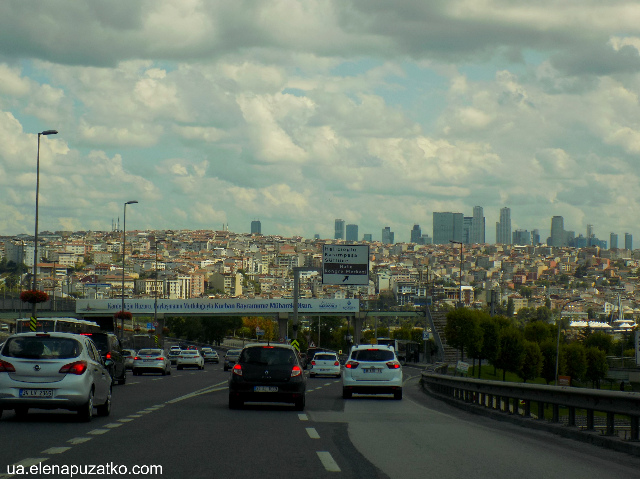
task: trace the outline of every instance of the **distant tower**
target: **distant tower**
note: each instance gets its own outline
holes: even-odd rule
[[[262,234],[261,231],[261,222],[258,220],[253,220],[251,223],[251,234],[258,234],[258,235]]]
[[[512,240],[511,223],[510,212],[510,208],[506,207],[500,209],[500,221],[496,223],[496,244],[511,244]]]
[[[334,239],[338,240],[342,240],[345,239],[345,224],[344,220],[340,219],[335,219],[335,230]]]
[[[625,233],[625,249],[630,250],[630,251],[633,250],[632,243],[632,234],[628,233]]]
[[[393,244],[394,242],[394,234],[390,229],[390,227],[385,227],[382,231],[382,243],[385,244]]]
[[[350,224],[346,225],[346,241],[354,241],[352,242],[358,241],[358,225],[353,224]]]
[[[551,231],[550,242],[549,246],[555,246],[557,247],[565,245],[565,236],[563,220],[563,216],[553,216],[551,222]]]
[[[421,237],[422,235],[420,226],[418,224],[414,224],[414,225],[410,233],[410,241],[411,243],[420,244],[421,242]]]
[[[615,233],[611,232],[610,235],[610,249],[617,249],[618,247],[618,235]]]
[[[452,240],[458,242],[463,242],[464,224],[464,218],[462,213],[442,212],[433,212],[433,244],[447,244]]]
[[[480,206],[474,206],[473,211],[473,215],[471,221],[471,225],[469,239],[470,244],[485,244],[485,220],[483,212],[483,208]]]

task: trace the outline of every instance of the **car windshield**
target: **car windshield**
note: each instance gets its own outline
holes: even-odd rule
[[[314,356],[314,360],[324,360],[333,361],[337,360],[337,356],[328,354],[317,354]]]
[[[143,349],[138,352],[138,355],[160,355],[163,353],[162,350],[156,349]]]
[[[394,353],[390,350],[376,349],[365,349],[361,350],[357,350],[352,353],[351,359],[361,361],[387,361],[395,359]]]
[[[252,347],[244,350],[240,356],[239,362],[245,364],[272,365],[291,365],[295,363],[295,355],[293,351],[289,349],[268,347]]]
[[[70,338],[48,337],[32,337],[17,337],[11,338],[6,342],[2,352],[3,356],[27,359],[66,359],[78,357],[82,349],[81,345],[77,340]]]
[[[226,357],[236,357],[240,355],[241,351],[230,351],[226,353]]]

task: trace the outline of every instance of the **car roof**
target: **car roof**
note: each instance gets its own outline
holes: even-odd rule
[[[385,349],[395,351],[394,347],[390,345],[376,344],[364,344],[360,345],[352,346],[351,350],[375,349]]]
[[[245,345],[245,350],[246,348],[259,347],[267,347],[274,348],[276,347],[286,349],[294,349],[292,345],[287,344],[277,343],[251,343],[253,344],[249,344]]]
[[[73,338],[77,339],[80,337],[87,337],[84,335],[80,335],[76,333],[60,332],[27,332],[23,333],[18,333],[11,335],[8,339],[16,337],[43,336],[41,337],[60,337]]]

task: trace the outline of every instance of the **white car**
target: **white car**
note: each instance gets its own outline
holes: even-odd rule
[[[50,333],[21,333],[9,337],[0,351],[0,415],[2,410],[13,409],[18,417],[24,417],[30,408],[47,409],[63,409],[77,411],[79,418],[84,421],[90,421],[95,407],[98,415],[106,416],[110,415],[112,395],[111,377],[94,342],[87,336],[72,333],[52,332]]]
[[[310,377],[325,375],[340,377],[341,375],[341,366],[337,354],[332,352],[316,352],[311,362],[311,369],[309,373]]]
[[[140,375],[144,372],[152,372],[161,373],[163,376],[171,373],[171,364],[170,359],[166,353],[161,349],[141,349],[134,358],[132,367],[133,375]]]
[[[401,364],[398,360],[393,347],[384,345],[359,345],[352,348],[345,364],[343,375],[343,399],[350,399],[354,393],[363,394],[393,394],[394,398],[398,400],[402,399],[402,390],[403,376]]]
[[[204,358],[200,355],[199,351],[194,349],[195,350],[182,350],[177,358],[176,366],[177,365],[177,370],[181,370],[185,367],[196,367],[199,369],[204,369]]]

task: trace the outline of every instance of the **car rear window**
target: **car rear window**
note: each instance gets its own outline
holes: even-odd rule
[[[385,361],[394,360],[395,358],[393,351],[384,349],[364,349],[362,350],[353,351],[351,359],[361,361]]]
[[[132,356],[136,353],[132,350],[123,350],[123,354],[126,356]]]
[[[27,359],[65,359],[78,357],[82,350],[82,346],[77,340],[69,338],[43,337],[32,337],[18,337],[8,339],[4,346],[2,353],[4,356]]]
[[[182,355],[197,355],[198,353],[197,351],[187,350],[181,352]]]
[[[337,356],[329,354],[317,354],[314,356],[314,360],[324,360],[333,361],[337,360]]]
[[[239,360],[240,363],[248,364],[271,365],[290,365],[295,364],[295,353],[290,349],[267,347],[251,347],[242,351]]]
[[[162,350],[156,349],[143,349],[138,352],[138,355],[160,355],[162,354]]]
[[[106,352],[110,350],[108,338],[106,335],[100,334],[89,334],[86,336],[88,336],[93,340],[96,345],[97,349],[102,352]]]

